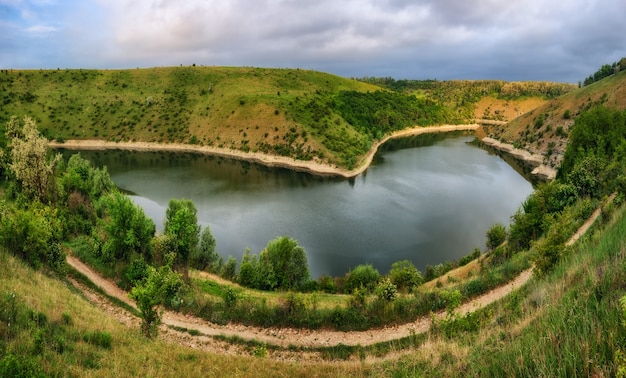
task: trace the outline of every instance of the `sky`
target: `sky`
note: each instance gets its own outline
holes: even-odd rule
[[[103,69],[189,65],[244,66],[311,69],[348,77],[392,77],[398,79],[493,79],[511,81],[535,80],[577,83],[603,66],[626,56],[626,0],[620,0],[306,0],[0,0],[0,68],[94,68]]]

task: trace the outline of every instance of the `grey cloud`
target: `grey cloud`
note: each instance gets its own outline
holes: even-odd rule
[[[18,51],[19,58],[0,58],[0,63],[26,61],[32,66],[45,65],[44,61],[64,62],[66,66],[120,67],[190,64],[265,66],[270,67],[298,67],[321,70],[345,76],[393,76],[399,78],[448,78],[523,80],[553,80],[574,82],[595,71],[600,65],[626,56],[624,43],[626,4],[622,0],[551,2],[544,0],[354,0],[334,1],[274,0],[188,1],[160,0],[151,2],[128,0],[69,0],[57,16],[32,15],[38,24],[59,27],[55,33],[38,33],[53,46],[64,46],[64,56],[51,50],[37,53],[34,47]],[[15,50],[0,36],[0,51]],[[59,25],[48,22],[52,17],[63,20]],[[22,36],[25,44],[38,45]]]

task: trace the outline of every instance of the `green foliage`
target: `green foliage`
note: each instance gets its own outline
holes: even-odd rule
[[[520,209],[511,217],[513,222],[510,227],[508,242],[510,247],[513,251],[517,251],[528,248],[532,240],[538,239],[551,225],[553,220],[552,215],[560,212],[567,206],[575,202],[577,198],[576,188],[569,184],[564,184],[558,181],[554,181],[549,183],[540,184],[531,195],[529,195],[522,205],[522,209]]]
[[[190,260],[190,266],[191,266],[199,270],[207,270],[213,273],[218,273],[221,269],[223,265],[223,260],[215,250],[216,242],[209,226],[206,226],[202,232],[200,238],[200,244],[192,253]]]
[[[581,114],[576,120],[571,130],[569,142],[558,175],[559,179],[565,179],[577,188],[581,195],[589,195],[597,197],[613,190],[615,185],[615,178],[619,172],[623,172],[625,166],[626,150],[626,111],[612,109],[601,106],[596,106]]]
[[[161,313],[159,306],[165,305],[172,302],[184,285],[180,275],[172,270],[170,263],[157,268],[148,265],[148,272],[147,277],[144,281],[140,281],[131,291],[130,296],[136,303],[141,313],[142,321],[141,330],[143,335],[149,338],[154,338],[158,332],[158,326],[161,322]]]
[[[606,160],[594,156],[586,156],[576,162],[567,176],[567,180],[575,187],[580,196],[588,196],[596,198],[600,196],[606,179],[604,172],[606,165]]]
[[[430,101],[403,94],[386,91],[364,92],[348,91],[343,91],[335,96],[334,100],[336,108],[344,119],[362,133],[377,139],[390,132],[402,129],[410,126],[440,124],[451,122],[450,116],[444,107]]]
[[[488,250],[492,250],[499,246],[506,240],[507,236],[507,232],[505,226],[499,223],[496,223],[490,227],[486,234],[487,240],[486,245]]]
[[[265,249],[259,254],[258,259],[256,255],[250,256],[249,250],[246,251],[242,259],[238,280],[241,285],[262,290],[288,289],[303,289],[309,278],[308,263],[306,253],[303,248],[299,246],[295,240],[287,237],[279,237],[269,242]]]
[[[458,265],[461,266],[467,265],[470,262],[480,257],[482,251],[478,248],[474,248],[474,250],[469,254],[462,257],[459,261]]]
[[[222,268],[220,275],[224,278],[230,280],[234,280],[236,276],[237,266],[237,260],[233,256],[229,256],[226,262]]]
[[[66,193],[79,192],[91,200],[95,200],[104,194],[110,192],[116,188],[108,173],[106,167],[101,169],[93,167],[90,161],[82,158],[79,153],[71,156],[67,163],[63,173],[60,178],[59,181]]]
[[[612,75],[621,70],[625,69],[624,64],[624,58],[622,58],[621,61],[615,62],[612,64],[605,64],[593,74],[589,76],[583,81],[583,85],[586,86],[598,81],[604,78]]]
[[[352,271],[348,272],[346,277],[345,284],[345,292],[352,292],[356,289],[362,288],[370,292],[372,291],[379,281],[381,276],[377,269],[370,264],[362,264],[355,267]]]
[[[57,164],[62,157],[58,154],[53,157],[49,157],[50,153],[46,138],[41,136],[33,119],[24,116],[23,126],[18,122],[16,117],[12,117],[6,127],[7,133],[7,138],[10,142],[10,162],[8,165],[15,178],[20,182],[23,192],[28,198],[35,198],[43,202],[51,200],[56,191],[54,173]]]
[[[392,302],[396,297],[398,288],[389,278],[385,277],[379,281],[374,290],[374,292],[378,299],[387,302]]]
[[[397,286],[398,289],[402,291],[410,291],[423,283],[422,275],[412,262],[408,260],[401,260],[403,261],[394,262],[391,266],[389,277],[392,283]]]
[[[1,203],[0,208],[0,241],[5,248],[21,258],[32,266],[38,269],[44,263],[58,273],[65,273],[65,255],[60,246],[62,227],[57,216],[57,210],[47,206],[33,204],[29,209],[10,208],[6,203]]]
[[[279,237],[269,242],[264,251],[260,252],[260,260],[267,258],[268,262],[272,269],[276,278],[277,287],[281,289],[296,289],[303,286],[309,278],[308,263],[307,256],[305,250],[297,244],[296,240],[286,237]]]
[[[190,256],[197,246],[200,233],[200,227],[197,222],[197,211],[192,201],[185,199],[178,200],[173,199],[169,202],[164,223],[164,233],[172,237],[175,243],[176,263],[180,266],[187,266]]]
[[[150,244],[155,232],[155,226],[151,219],[147,217],[140,207],[132,203],[129,197],[117,192],[115,192],[103,198],[104,206],[109,216],[109,220],[105,222],[103,227],[106,232],[106,239],[102,247],[102,257],[105,262],[112,263],[120,260],[128,262],[134,254],[142,256],[149,260],[150,255]]]
[[[461,292],[456,289],[454,290],[441,290],[439,293],[439,298],[445,303],[445,307],[448,314],[452,313],[461,305],[461,301],[462,297]]]

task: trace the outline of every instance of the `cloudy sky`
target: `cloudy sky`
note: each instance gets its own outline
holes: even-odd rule
[[[464,79],[549,80],[575,83],[597,70],[602,64],[615,62],[626,55],[626,0],[313,0],[0,0],[0,68],[128,68],[179,65],[220,65],[315,69],[347,77],[378,76],[415,79]]]

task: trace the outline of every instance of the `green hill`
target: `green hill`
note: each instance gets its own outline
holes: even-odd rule
[[[626,109],[626,70],[618,73],[553,99],[522,115],[503,126],[494,126],[490,133],[495,138],[533,153],[544,154],[546,163],[558,168],[562,160],[567,144],[570,129],[578,115],[594,106],[603,105],[610,108],[621,109]]]
[[[461,122],[444,108],[430,101],[383,90],[376,86],[319,72],[295,69],[233,68],[225,67],[170,67],[126,70],[3,70],[0,74],[0,101],[3,105],[0,114],[0,123],[5,124],[9,117],[29,115],[35,119],[44,135],[51,139],[105,139],[111,141],[142,141],[168,143],[187,143],[288,156],[304,160],[317,160],[350,168],[370,148],[372,141],[388,132],[410,126]]]
[[[369,83],[309,70],[227,67],[180,67],[118,70],[1,70],[0,75],[0,124],[4,125],[13,114],[19,118],[27,115],[33,117],[44,135],[50,139],[102,139],[110,141],[139,141],[163,143],[184,143],[286,156],[302,160],[312,160],[345,168],[354,168],[375,141],[394,131],[409,127],[474,122],[475,118],[508,120],[543,103],[555,95],[571,89],[568,85],[553,83],[508,83],[497,81],[414,81],[399,87],[379,78]]]

